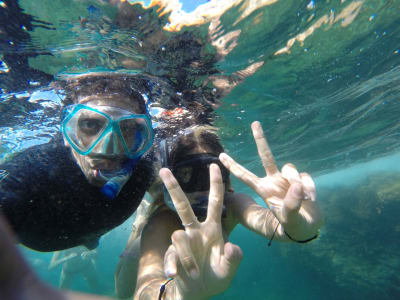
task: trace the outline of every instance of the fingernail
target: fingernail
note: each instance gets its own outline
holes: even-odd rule
[[[228,162],[229,160],[229,158],[227,154],[223,153],[221,153],[219,159],[220,157],[220,160],[224,162]]]

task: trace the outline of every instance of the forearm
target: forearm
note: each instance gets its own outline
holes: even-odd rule
[[[169,283],[165,286],[166,278],[156,278],[142,284],[136,291],[134,298],[134,300],[145,300],[150,299],[148,300],[160,299],[160,295],[163,300],[169,299],[177,299],[175,300],[182,299],[177,297],[176,288],[175,284]],[[162,292],[160,289],[164,284],[164,289]]]
[[[60,259],[58,259],[50,263],[49,267],[49,271],[50,270],[60,265],[73,258],[74,257],[76,257],[76,255],[68,255],[70,256],[66,256]]]
[[[303,203],[303,206],[311,206],[306,209],[303,207],[295,214],[291,216],[283,216],[284,212],[281,212],[280,220],[291,220],[287,223],[278,220],[272,210],[259,205],[251,198],[241,196],[243,197],[236,198],[232,203],[233,210],[240,223],[251,230],[266,237],[266,238],[280,241],[304,243],[315,239],[318,235],[318,229],[321,227],[322,219],[320,211],[316,205],[310,205],[310,203]]]
[[[246,195],[240,194],[236,194],[234,197],[230,198],[228,204],[231,208],[234,216],[242,225],[256,233],[261,235],[269,239],[284,241],[291,241],[285,234],[283,228],[280,224],[278,220],[275,216],[270,209],[264,207],[256,203],[253,199]]]
[[[240,220],[243,225],[253,231],[271,240],[290,241],[290,239],[285,235],[285,231],[282,225],[272,212],[273,211],[263,207],[259,206],[257,207],[249,208],[248,214],[247,214]]]

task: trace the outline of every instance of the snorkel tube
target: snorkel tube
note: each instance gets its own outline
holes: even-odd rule
[[[116,198],[126,183],[130,178],[133,172],[133,170],[136,166],[138,161],[142,155],[148,149],[145,149],[136,156],[130,159],[123,165],[122,169],[109,171],[105,170],[100,170],[98,174],[107,181],[101,189],[102,194],[108,198],[112,200]],[[143,138],[137,130],[135,138],[135,148],[141,144]],[[153,143],[154,133],[155,132],[151,131],[151,141],[150,145]],[[148,114],[147,100],[146,102],[146,114]]]
[[[113,170],[112,171],[102,170],[99,171],[99,175],[108,181],[106,182],[101,189],[102,194],[106,197],[112,200],[116,198],[126,183],[130,178],[132,174],[133,170],[137,163],[138,159],[139,158],[132,159],[125,163],[122,169],[117,171]]]

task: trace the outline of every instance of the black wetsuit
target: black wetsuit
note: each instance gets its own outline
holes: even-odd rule
[[[121,191],[117,198],[110,200],[101,193],[100,188],[89,184],[83,173],[72,157],[71,151],[63,145],[62,138],[59,136],[46,144],[32,147],[18,154],[8,161],[0,166],[3,180],[0,177],[0,208],[17,234],[19,241],[26,246],[39,251],[52,251],[64,249],[80,245],[84,245],[91,249],[96,247],[100,236],[121,224],[134,213],[154,177],[151,154],[142,157],[135,168],[131,177]]]

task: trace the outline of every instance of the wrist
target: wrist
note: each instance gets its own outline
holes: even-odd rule
[[[185,286],[179,279],[180,278],[175,278],[174,283],[173,281],[173,286],[175,290],[175,298],[167,298],[165,299],[182,300],[206,300],[211,298],[211,295],[204,295],[205,289],[192,289]]]

